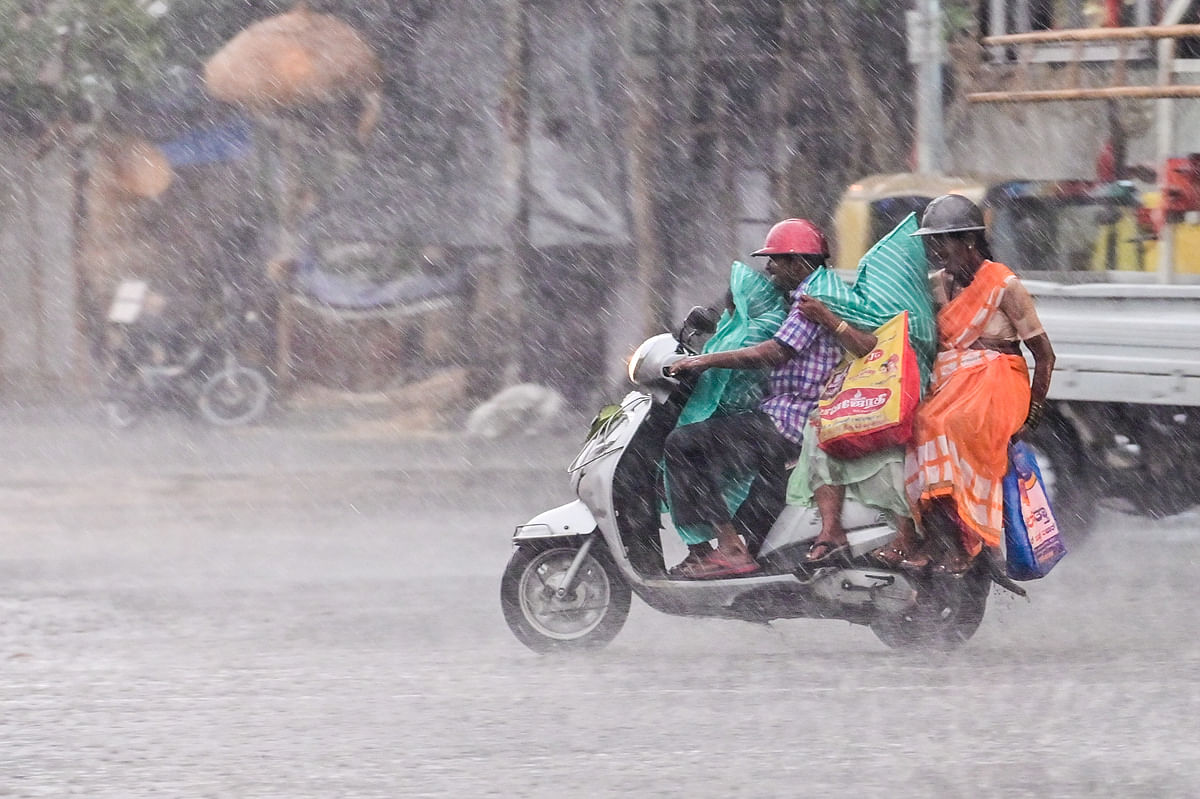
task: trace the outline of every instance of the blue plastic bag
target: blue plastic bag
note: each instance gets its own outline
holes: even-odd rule
[[[1041,474],[1032,450],[1023,442],[1017,441],[1009,447],[1009,469],[1003,481],[1004,519],[1007,575],[1016,580],[1032,580],[1044,577],[1067,552],[1044,489]]]

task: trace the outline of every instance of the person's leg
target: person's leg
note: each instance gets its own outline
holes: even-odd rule
[[[952,505],[947,504],[946,516],[948,523],[947,545],[943,557],[933,566],[936,572],[953,575],[961,575],[969,569],[976,555],[981,551],[982,541],[974,532],[961,523]]]
[[[911,558],[924,557],[920,552],[923,542],[918,538],[915,521],[911,517],[892,514],[897,531],[897,535],[892,541],[873,553],[873,557],[888,567],[895,568],[905,561]]]
[[[721,522],[713,524],[717,539],[717,550],[724,554],[727,558],[736,559],[742,561],[752,560],[742,539],[731,522]]]
[[[709,524],[696,521],[686,524],[680,519],[691,518],[692,514],[682,511],[698,504],[696,492],[702,489],[705,445],[700,439],[704,432],[701,423],[674,429],[668,436],[664,445],[664,461],[666,465],[665,486],[668,495],[670,512],[676,528],[688,549],[688,555],[680,562],[668,570],[668,575],[677,576],[686,568],[693,565],[713,550],[712,545],[702,537],[715,534]]]
[[[691,495],[697,503],[685,513],[699,511],[711,526],[717,539],[717,548],[695,563],[680,570],[683,576],[694,578],[711,578],[750,573],[759,568],[736,529],[723,494],[723,480],[730,474],[752,474],[774,459],[781,438],[768,417],[755,413],[708,419],[704,452],[707,468],[700,472],[693,469],[692,475],[703,473],[708,479],[707,496],[693,490]],[[696,425],[688,425],[670,434],[670,439]],[[676,442],[674,458],[682,455],[680,444]],[[678,492],[679,501],[686,501],[683,490]],[[677,494],[672,494],[672,505],[674,510]],[[679,457],[676,464],[683,467],[684,461]],[[686,444],[692,436],[688,434],[682,441]],[[668,470],[675,468],[668,460]],[[694,467],[696,460],[694,452],[692,462]]]
[[[710,525],[730,518],[720,490],[722,449],[726,446],[722,420],[717,418],[678,427],[669,434],[665,442],[664,459],[666,470],[666,483],[672,516],[676,524],[689,526]]]
[[[970,565],[970,560],[963,548],[961,525],[958,520],[953,500],[943,499],[932,503],[923,515],[923,526],[927,535],[925,550],[909,557],[900,565],[907,568],[924,569],[933,564],[935,569],[943,573],[960,574]]]
[[[822,522],[822,528],[805,559],[811,561],[822,560],[847,544],[846,535],[842,523],[842,511],[846,490],[844,485],[819,485],[813,489],[813,494]]]
[[[734,527],[743,537],[750,553],[754,555],[760,550],[772,526],[786,505],[792,466],[799,455],[799,447],[778,434],[769,418],[765,417],[763,427],[765,431],[761,438],[772,443],[765,448],[754,469],[758,474],[749,485],[746,497],[734,516]]]
[[[697,530],[710,530],[726,558],[736,568],[757,568],[733,528],[721,488],[721,477],[725,462],[733,459],[730,445],[737,438],[731,431],[730,417],[721,417],[679,427],[670,433],[665,444],[664,456],[671,512],[676,525],[689,531],[693,540],[684,539],[690,553],[681,562],[667,571],[671,576],[692,576],[689,571],[700,566],[714,551],[710,543],[695,541]]]
[[[666,570],[669,576],[683,576],[686,569],[690,568],[701,561],[713,552],[713,546],[709,541],[695,543],[688,543],[687,546],[688,553],[680,562]]]
[[[824,560],[846,545],[845,531],[842,523],[842,511],[846,495],[843,462],[834,459],[821,449],[818,440],[818,428],[813,422],[805,425],[796,473],[797,501],[816,506],[821,520],[821,529],[809,548],[805,561],[811,563]]]

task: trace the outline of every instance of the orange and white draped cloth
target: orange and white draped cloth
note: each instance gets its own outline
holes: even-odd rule
[[[906,457],[906,491],[917,521],[936,502],[948,502],[957,516],[966,551],[974,556],[982,545],[998,546],[1003,534],[1002,479],[1007,469],[1007,444],[1026,419],[1030,401],[1029,372],[1023,357],[985,349],[971,349],[998,308],[1013,273],[1003,264],[985,260],[970,285],[938,312],[939,352],[935,361],[930,393],[917,412],[914,436]]]

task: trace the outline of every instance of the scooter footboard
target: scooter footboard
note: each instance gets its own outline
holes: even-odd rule
[[[812,589],[815,596],[839,606],[853,608],[872,607],[885,615],[895,615],[910,609],[916,601],[918,592],[905,575],[885,570],[847,569],[835,570],[821,576],[812,583]]]
[[[584,537],[597,530],[597,524],[591,510],[580,500],[576,500],[537,515],[524,524],[517,526],[513,535],[513,542],[568,537]]]

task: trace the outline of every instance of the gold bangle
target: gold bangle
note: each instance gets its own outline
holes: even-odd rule
[[[834,330],[835,335],[839,335],[847,329],[848,325],[846,321],[842,319]]]

